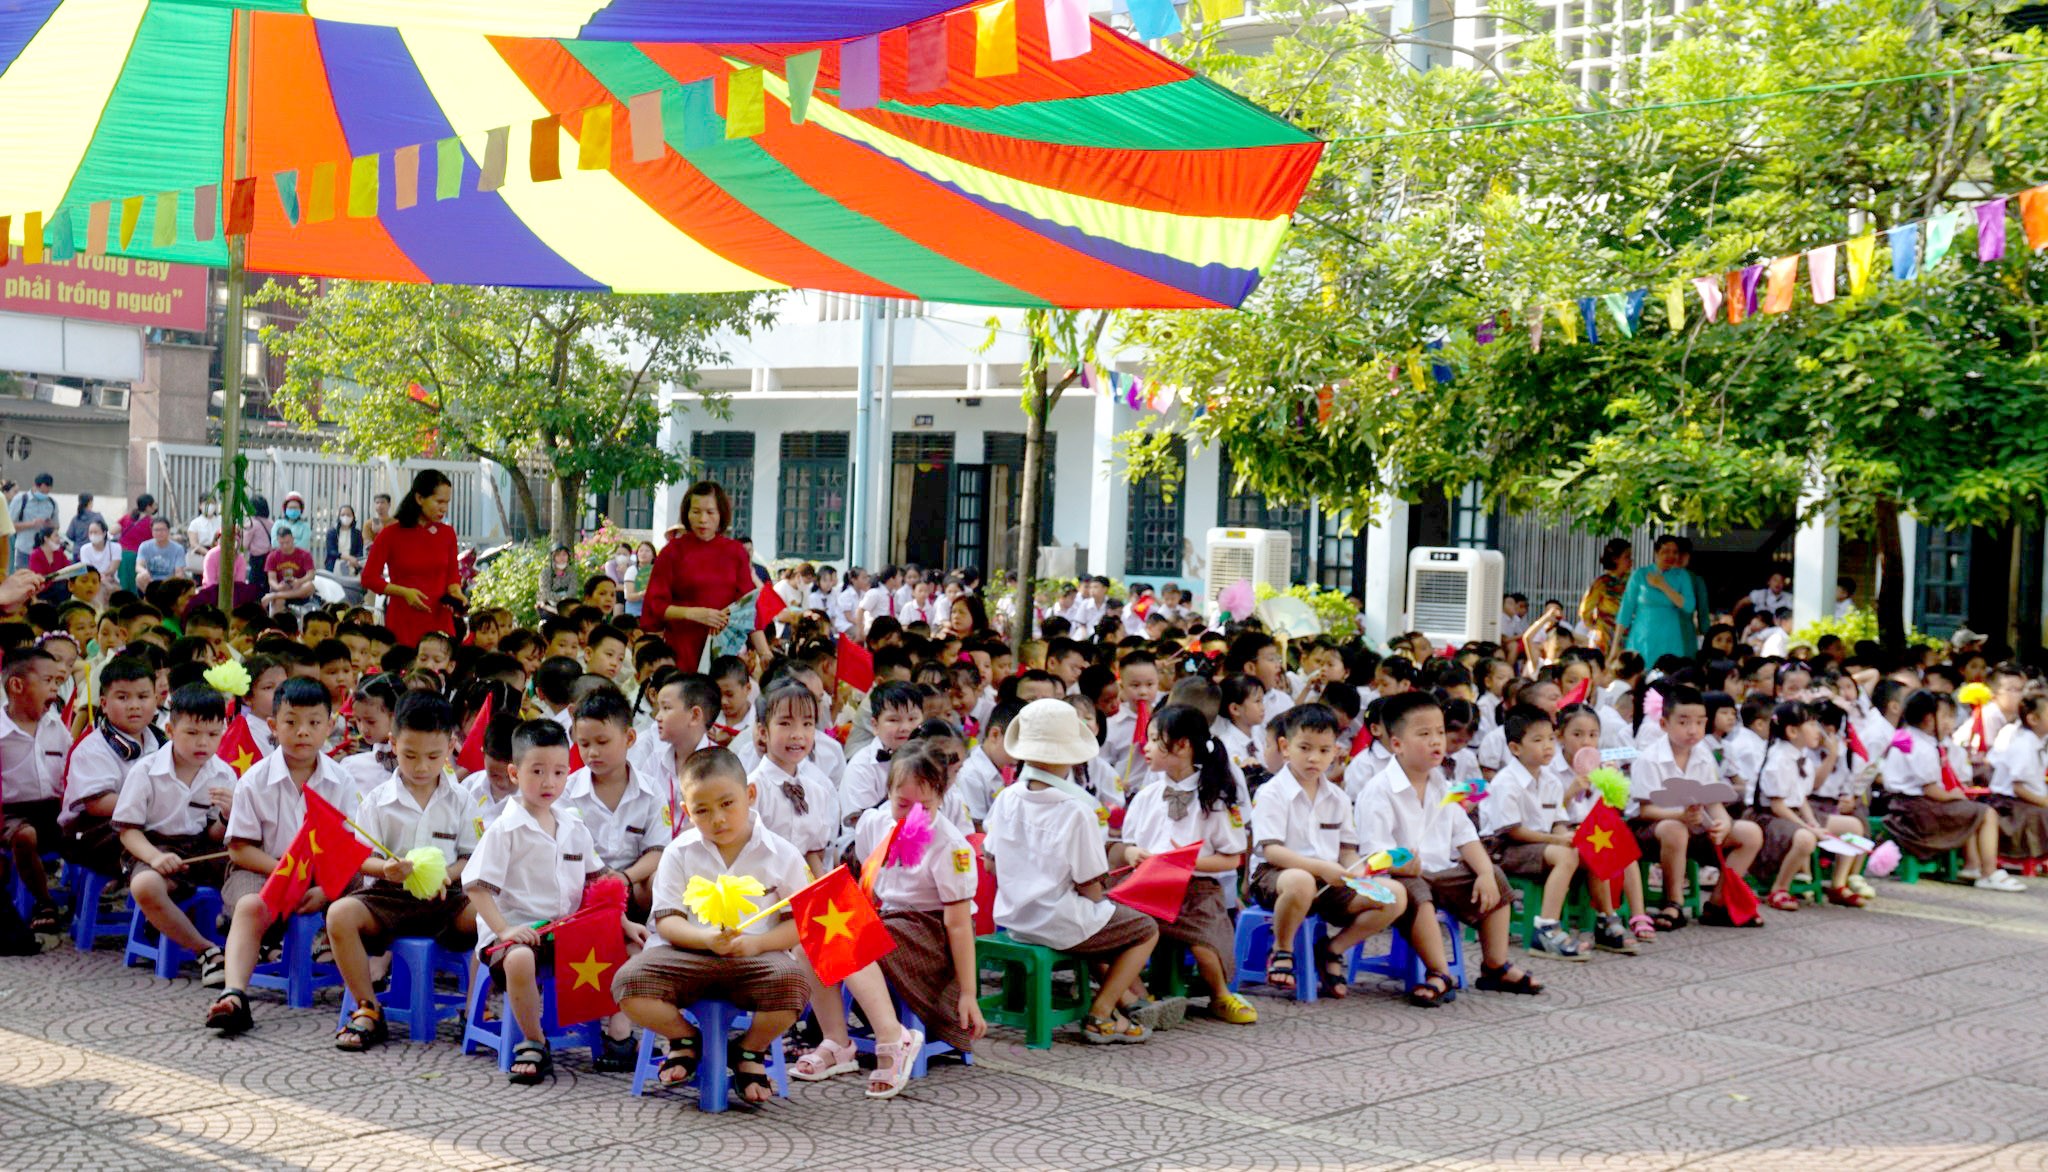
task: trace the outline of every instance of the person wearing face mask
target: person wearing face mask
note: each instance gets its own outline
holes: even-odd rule
[[[221,528],[218,503],[211,494],[202,498],[200,512],[192,518],[187,527],[188,548],[201,551],[210,549],[218,539]]]
[[[297,549],[309,551],[314,548],[312,526],[307,518],[304,499],[300,493],[293,491],[285,495],[282,505],[282,516],[273,526],[273,541],[277,530],[288,529],[293,532]]]
[[[359,576],[364,555],[364,536],[356,524],[355,510],[351,505],[343,504],[336,511],[336,521],[327,531],[323,548],[323,566],[329,573],[350,577]]]

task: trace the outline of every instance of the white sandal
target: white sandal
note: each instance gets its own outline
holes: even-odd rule
[[[876,1044],[876,1067],[872,1073],[865,1094],[872,1099],[887,1099],[899,1093],[908,1082],[914,1062],[924,1043],[925,1037],[921,1031],[905,1029],[898,1043],[892,1044]]]
[[[790,1066],[790,1076],[801,1081],[812,1082],[822,1081],[838,1075],[858,1071],[857,1050],[849,1043],[836,1043],[825,1039],[815,1048],[806,1053]]]

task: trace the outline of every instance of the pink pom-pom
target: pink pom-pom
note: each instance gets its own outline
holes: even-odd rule
[[[930,814],[921,803],[916,803],[904,817],[892,844],[886,861],[888,865],[903,867],[915,866],[922,858],[925,850],[933,836]]]
[[[1903,728],[1896,731],[1891,741],[1891,747],[1901,752],[1911,752],[1913,745],[1913,741],[1909,731]]]
[[[624,878],[614,874],[606,874],[587,884],[584,894],[583,907],[590,908],[610,906],[623,909],[627,904],[627,888]]]
[[[1644,703],[1644,721],[1659,721],[1663,714],[1665,701],[1663,693],[1652,688],[1647,694]]]

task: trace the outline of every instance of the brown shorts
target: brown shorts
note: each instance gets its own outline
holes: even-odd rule
[[[1659,820],[1637,818],[1629,820],[1628,824],[1635,837],[1644,863],[1658,863],[1662,846],[1656,838],[1656,827]],[[1687,859],[1702,866],[1718,866],[1719,862],[1712,839],[1705,828],[1689,828],[1687,851]]]
[[[229,929],[236,906],[244,896],[259,895],[268,877],[243,868],[235,867],[229,870],[221,885],[222,904],[218,926],[219,931],[224,935]],[[272,921],[263,938],[264,947],[269,947],[281,943],[286,923],[285,916]],[[314,910],[322,910],[329,901],[321,898]]]
[[[1477,925],[1488,913],[1482,911],[1477,891],[1477,875],[1468,867],[1461,864],[1446,870],[1427,874],[1421,878],[1428,888],[1428,899],[1461,923]],[[1494,910],[1512,905],[1513,893],[1501,868],[1494,866],[1493,877],[1501,902]]]
[[[1352,911],[1350,906],[1355,896],[1347,887],[1332,885],[1321,889],[1312,902],[1308,912],[1330,926],[1339,930],[1349,926],[1360,913]],[[1271,912],[1276,905],[1280,875],[1286,869],[1261,862],[1255,867],[1247,886],[1248,897],[1259,907]]]
[[[111,823],[110,819],[82,813],[65,832],[59,849],[65,860],[110,879],[119,878],[128,873],[130,860],[120,841],[119,832]]]
[[[612,996],[621,1003],[630,998],[654,998],[682,1008],[703,1000],[721,1000],[750,1011],[799,1013],[809,1004],[810,988],[808,966],[789,952],[772,952],[750,957],[725,957],[658,944],[647,947],[626,962],[613,980]]]
[[[38,800],[7,803],[0,817],[0,834],[10,839],[24,826],[33,827],[37,834],[39,855],[58,851],[65,836],[57,820],[62,805],[59,799],[42,799]]]
[[[553,943],[545,938],[538,946],[515,945],[502,948],[494,947],[498,942],[494,942],[491,950],[481,953],[480,960],[490,974],[494,992],[504,993],[507,987],[504,965],[505,958],[513,952],[523,948],[533,952],[535,956],[536,973],[552,973],[554,966]]]
[[[1503,838],[1498,841],[1498,849],[1490,852],[1498,867],[1507,875],[1523,879],[1542,880],[1549,874],[1550,866],[1545,860],[1546,844],[1513,841]]]
[[[1107,923],[1093,935],[1065,951],[1075,955],[1106,960],[1146,941],[1155,939],[1159,933],[1158,923],[1150,916],[1119,904],[1113,904],[1113,914]]]
[[[172,901],[181,904],[192,897],[199,888],[222,888],[229,869],[229,860],[220,857],[189,865],[177,875],[166,877],[166,889]],[[203,835],[187,837],[162,837],[151,835],[151,841],[160,849],[188,859],[214,853],[222,849],[219,843]],[[124,852],[123,875],[131,879],[136,872],[147,869],[138,860]]]
[[[377,879],[358,888],[347,897],[363,904],[375,927],[363,935],[364,946],[373,954],[383,952],[391,941],[400,937],[429,937],[452,951],[465,951],[475,946],[474,932],[463,932],[456,927],[456,919],[468,901],[458,888],[449,887],[437,898],[424,900],[413,897],[399,884]]]

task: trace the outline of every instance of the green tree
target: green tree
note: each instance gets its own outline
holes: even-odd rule
[[[495,288],[335,282],[323,289],[303,281],[295,287],[270,286],[265,292],[305,314],[292,330],[266,330],[266,341],[287,356],[287,374],[277,400],[287,419],[302,427],[329,420],[339,426],[338,448],[357,457],[413,458],[430,450],[488,460],[516,469],[537,464],[547,470],[553,516],[551,544],[571,545],[587,489],[594,487],[645,487],[677,478],[688,466],[685,456],[659,446],[658,391],[663,385],[696,389],[700,367],[725,361],[720,334],[743,336],[770,321],[772,294],[670,296],[612,295]],[[511,477],[529,531],[539,532],[541,509],[523,475]],[[724,400],[706,392],[703,406],[722,413]]]
[[[1917,0],[1767,0],[1691,9],[1668,46],[1624,70],[1612,95],[1583,92],[1540,34],[1515,47],[1504,71],[1441,69],[1419,73],[1377,51],[1361,21],[1302,22],[1268,57],[1240,63],[1227,75],[1250,98],[1297,114],[1334,142],[1267,283],[1242,315],[1141,314],[1125,322],[1125,340],[1148,347],[1157,378],[1195,388],[1208,409],[1184,426],[1228,448],[1241,480],[1271,496],[1362,519],[1381,490],[1409,496],[1477,481],[1506,506],[1558,512],[1591,529],[1655,521],[1716,529],[1808,509],[1832,509],[1850,531],[1875,531],[1882,553],[1881,610],[1896,641],[1900,571],[1896,518],[1902,509],[1939,524],[2004,524],[2040,514],[2048,487],[2048,378],[2037,355],[2048,277],[2017,237],[2005,263],[1978,265],[1969,205],[2040,181],[2048,69],[2036,65],[1954,72],[2048,55],[2039,32],[2014,33],[2004,3],[1938,10]],[[1671,286],[1953,209],[1966,212],[1950,260],[1909,283],[1878,274],[1863,294],[1813,307],[1803,284],[1794,312],[1709,326],[1687,284],[1682,328],[1663,309]],[[1685,108],[1638,108],[1915,74],[1943,76]],[[1599,294],[1647,292],[1641,331],[1625,338]],[[1567,344],[1561,319],[1594,294],[1600,345]],[[1127,446],[1133,476],[1156,470],[1163,437],[1146,435]],[[1457,372],[1446,385],[1428,373],[1438,360]],[[1498,6],[1511,28],[1527,14]],[[1326,420],[1315,392],[1331,386]],[[1479,344],[1485,322],[1500,340]]]

